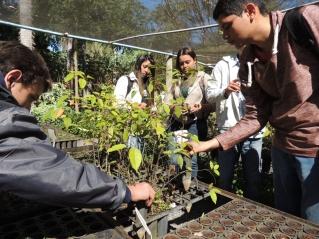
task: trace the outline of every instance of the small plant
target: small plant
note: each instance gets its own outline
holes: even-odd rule
[[[148,181],[158,189],[158,195],[155,203],[162,210],[167,209],[169,203],[162,198],[162,191],[166,189],[162,186],[169,185],[172,180],[171,176],[176,177],[176,175],[171,175],[167,174],[169,164],[168,161],[170,155],[174,154],[178,154],[178,164],[181,170],[185,169],[187,174],[191,171],[190,157],[186,149],[187,143],[177,143],[172,141],[173,133],[167,131],[167,120],[170,116],[171,110],[168,105],[162,103],[162,99],[160,94],[154,94],[153,105],[144,109],[140,109],[136,103],[128,103],[124,105],[119,105],[113,94],[114,89],[114,85],[100,85],[99,89],[93,92],[89,92],[78,98],[72,97],[69,91],[65,91],[63,86],[60,85],[62,94],[58,94],[59,98],[55,98],[51,103],[55,113],[51,115],[50,121],[58,121],[60,125],[63,121],[64,128],[88,138],[93,138],[98,139],[98,148],[100,157],[96,158],[94,163],[103,170],[124,179],[129,184],[139,181]],[[72,72],[65,78],[66,82],[70,82],[76,74],[79,78],[79,87],[81,90],[85,89],[90,78],[81,72]],[[143,139],[142,149],[127,147],[128,139],[133,135]],[[157,83],[151,83],[148,90],[152,92],[158,89],[164,89]],[[177,105],[175,108],[175,114],[179,115],[179,110],[183,105],[182,99],[176,99]],[[75,100],[79,105],[79,113],[72,110]],[[168,144],[174,144],[174,150],[168,150]],[[188,135],[189,139],[198,140],[196,136]],[[34,109],[41,116],[40,109]],[[40,102],[38,106],[43,105],[48,103]],[[218,170],[215,166],[213,170]],[[48,119],[40,119],[44,121]],[[215,200],[215,196],[211,198]],[[214,190],[211,195],[214,195]]]

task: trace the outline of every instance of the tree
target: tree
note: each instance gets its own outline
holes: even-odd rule
[[[25,1],[20,1],[19,10],[20,10],[19,13],[20,24],[30,26],[32,26],[32,0],[23,0]],[[19,33],[20,37],[20,42],[24,45],[31,49],[33,49],[34,45],[33,38],[33,34],[31,30],[24,29],[20,29]]]

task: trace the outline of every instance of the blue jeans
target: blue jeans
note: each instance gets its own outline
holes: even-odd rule
[[[232,191],[232,182],[234,177],[234,173],[235,167],[238,161],[240,156],[241,156],[243,168],[244,183],[245,185],[244,196],[253,200],[257,201],[259,200],[261,183],[261,171],[262,161],[261,156],[262,142],[262,138],[250,138],[245,141],[236,145],[232,148],[224,151],[218,151],[218,161],[220,168],[219,187],[223,189],[228,191]]]
[[[298,216],[300,216],[313,222],[319,224],[319,159],[317,156],[316,158],[293,155],[274,147],[272,149],[272,157],[273,171],[275,195],[275,200],[276,208],[285,212]]]
[[[187,125],[183,125],[177,121],[174,120],[171,125],[169,129],[170,131],[174,131],[181,130],[183,129],[188,131],[190,133],[198,136],[199,140],[205,140],[207,135],[208,126],[207,125],[207,119],[202,119],[200,120],[196,120],[193,122]],[[198,165],[197,160],[198,158],[196,153],[192,157],[192,176],[193,178],[197,178],[198,172]],[[171,155],[170,162],[174,164],[177,164],[177,155]],[[171,144],[169,147],[171,151],[175,148]]]

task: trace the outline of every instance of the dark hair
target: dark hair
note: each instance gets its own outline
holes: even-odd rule
[[[47,66],[43,58],[35,51],[33,51],[18,42],[10,41],[0,41],[0,70],[4,76],[9,72],[14,69],[19,69],[22,73],[22,83],[27,85],[35,83],[39,84],[43,84],[44,88],[44,92],[50,89],[52,84],[50,74]]]
[[[244,9],[244,6],[249,3],[252,3],[258,6],[259,10],[262,15],[267,15],[268,11],[265,4],[263,0],[219,0],[217,3],[213,12],[213,17],[216,21],[221,16],[228,16],[233,14],[239,16],[241,15]]]
[[[178,51],[176,61],[176,70],[177,68],[180,72],[181,71],[180,66],[180,56],[184,55],[188,55],[192,57],[195,61],[197,59],[195,51],[191,48],[189,47],[186,47],[182,48]]]
[[[151,65],[155,65],[155,61],[152,55],[142,55],[138,57],[135,63],[135,69],[136,71],[140,71],[141,69],[141,65],[142,67],[143,62],[148,61],[150,61]],[[154,67],[150,69],[151,74],[154,78],[155,71]]]

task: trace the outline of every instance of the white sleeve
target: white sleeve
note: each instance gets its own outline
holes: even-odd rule
[[[118,80],[115,87],[114,93],[115,97],[119,103],[125,103],[126,99],[127,90],[128,84],[128,77],[126,76],[121,76]]]
[[[222,76],[223,78],[222,72],[223,68],[222,70],[221,64],[217,64],[214,68],[212,72],[212,76],[208,81],[207,83],[206,98],[209,103],[215,103],[216,101],[224,99],[224,90],[226,90],[222,88]]]

